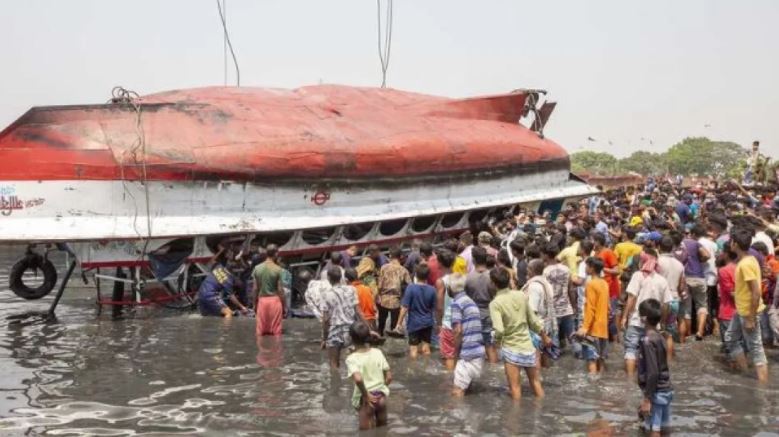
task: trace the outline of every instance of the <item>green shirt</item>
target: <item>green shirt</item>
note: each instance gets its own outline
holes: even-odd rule
[[[498,291],[495,297],[489,306],[490,314],[495,334],[495,343],[513,352],[526,354],[535,352],[529,331],[540,333],[543,328],[542,322],[530,307],[527,296],[523,292],[515,290],[503,289]]]
[[[258,297],[277,296],[278,294],[278,283],[280,279],[282,271],[281,267],[269,260],[266,261],[256,266],[253,271],[252,275],[255,282],[259,288]]]
[[[389,396],[389,390],[384,378],[384,372],[390,369],[388,362],[380,349],[374,348],[364,351],[356,351],[350,354],[345,360],[348,376],[351,377],[358,372],[361,374],[363,382],[368,393],[378,391],[383,392],[385,396]],[[355,385],[352,398],[352,404],[355,409],[360,407],[361,392],[358,387]]]

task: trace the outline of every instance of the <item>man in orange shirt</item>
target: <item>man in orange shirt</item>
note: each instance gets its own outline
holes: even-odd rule
[[[595,374],[602,371],[608,342],[609,287],[605,280],[600,277],[604,267],[602,259],[591,257],[586,260],[586,272],[589,277],[585,290],[584,320],[576,336],[583,340],[583,350],[584,356],[587,361],[587,367],[590,374]]]
[[[596,232],[593,236],[594,249],[597,258],[601,259],[604,265],[603,270],[603,277],[609,287],[610,308],[609,325],[609,330],[612,340],[620,338],[620,329],[618,321],[621,319],[620,288],[619,276],[621,272],[616,254],[611,249],[606,246],[606,239],[604,235]]]
[[[356,270],[352,268],[347,268],[345,271],[346,280],[355,288],[358,302],[358,308],[363,318],[373,332],[376,329],[377,310],[371,288],[364,284],[358,277]]]

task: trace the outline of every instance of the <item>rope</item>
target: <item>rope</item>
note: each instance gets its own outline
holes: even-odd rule
[[[137,226],[138,212],[138,207],[135,197],[127,187],[124,169],[124,164],[126,159],[125,155],[130,155],[134,164],[141,166],[141,180],[144,190],[146,211],[147,231],[142,252],[139,257],[140,260],[145,256],[152,234],[152,223],[150,203],[150,196],[148,180],[146,147],[145,134],[142,123],[142,109],[139,99],[138,93],[119,86],[112,88],[110,103],[114,104],[131,105],[136,115],[135,122],[136,139],[131,147],[123,152],[119,161],[120,169],[120,177],[122,182],[124,193],[130,196],[133,200],[135,210],[133,220],[133,227],[139,238],[144,238]],[[140,160],[138,154],[139,150],[141,154]]]
[[[220,0],[216,0],[217,5],[221,23],[223,28],[223,33],[224,41],[226,42],[229,49],[235,66],[236,74],[236,86],[240,87],[240,71],[236,56],[231,42],[227,28],[226,19],[221,5]]]
[[[381,0],[377,0],[377,20],[378,24],[377,28],[378,34],[378,50],[380,59],[382,74],[382,81],[381,86],[382,88],[386,87],[387,72],[389,67],[391,48],[393,21],[393,0],[387,0],[385,23],[384,36],[382,46],[382,11]]]
[[[224,32],[223,41],[223,60],[224,76],[224,80],[223,84],[226,88],[227,85],[228,71],[228,61],[227,56],[228,48],[227,41],[226,32]],[[227,7],[226,0],[221,0],[225,23],[226,23],[227,13]]]

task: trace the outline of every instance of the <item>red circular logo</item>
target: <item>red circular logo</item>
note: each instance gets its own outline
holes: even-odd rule
[[[330,199],[330,195],[328,192],[324,191],[318,191],[312,196],[311,200],[315,205],[319,206],[323,205]]]

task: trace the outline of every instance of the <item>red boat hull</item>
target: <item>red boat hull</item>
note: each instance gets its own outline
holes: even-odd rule
[[[259,181],[392,178],[415,179],[466,173],[532,172],[568,168],[568,156],[560,146],[517,123],[528,95],[522,92],[470,99],[456,100],[392,90],[325,85],[289,90],[250,88],[204,88],[163,93],[139,98],[140,118],[131,103],[33,108],[0,134],[0,161],[15,164],[0,168],[0,180],[142,180],[141,164],[146,163],[147,179],[165,181],[208,180]],[[146,155],[139,142],[143,136]]]

